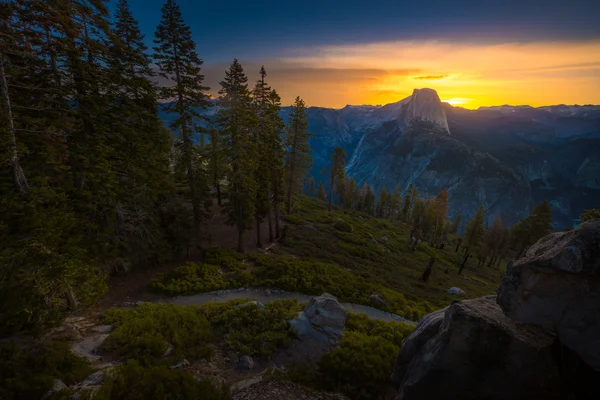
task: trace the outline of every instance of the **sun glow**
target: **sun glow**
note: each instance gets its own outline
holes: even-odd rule
[[[291,102],[296,95],[303,97],[310,106],[342,107],[348,104],[385,104],[398,101],[411,95],[413,89],[427,87],[435,89],[441,98],[453,105],[468,108],[507,104],[528,104],[534,106],[557,104],[600,104],[600,40],[583,41],[537,42],[491,44],[430,41],[406,41],[320,47],[300,50],[295,55],[279,60],[279,71],[274,71],[272,83],[282,95],[285,104]]]
[[[442,99],[442,102],[445,102],[453,106],[462,106],[467,104],[472,99],[464,98],[451,98],[449,99]]]

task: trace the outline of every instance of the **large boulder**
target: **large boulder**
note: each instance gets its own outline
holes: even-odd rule
[[[510,318],[523,322],[535,324],[556,332],[562,344],[580,356],[583,361],[596,370],[600,372],[600,220],[585,222],[573,231],[556,233],[544,237],[529,249],[524,257],[509,265],[506,275],[498,291],[497,301]]]
[[[396,400],[458,399],[558,399],[564,394],[561,389],[560,370],[554,356],[555,337],[544,329],[531,325],[520,324],[507,318],[491,296],[457,302],[444,309],[425,316],[403,345],[397,357],[391,381],[397,390]]]
[[[296,318],[288,322],[300,337],[309,336],[321,340],[335,342],[339,340],[343,335],[347,313],[343,307],[334,296],[325,293],[323,295],[311,298],[304,310],[298,314]]]

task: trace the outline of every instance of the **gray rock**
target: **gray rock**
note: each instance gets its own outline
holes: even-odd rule
[[[105,376],[105,370],[101,370],[92,374],[87,377],[82,381],[81,386],[85,387],[90,386],[96,386],[101,385],[103,381]]]
[[[457,287],[452,287],[447,290],[447,294],[454,295],[462,296],[466,296],[466,293],[461,289]]]
[[[174,351],[174,346],[172,344],[168,343],[168,346],[164,354],[164,357],[168,357],[172,355]]]
[[[388,238],[388,237],[384,235],[384,236],[381,237],[382,242],[387,243],[389,239]]]
[[[252,357],[248,356],[241,356],[238,362],[238,368],[246,370],[250,370],[254,368],[254,361]]]
[[[325,293],[320,296],[311,298],[304,310],[306,317],[310,322],[314,329],[321,331],[331,338],[336,340],[342,337],[347,315],[347,312],[334,296]]]
[[[573,231],[551,234],[541,239],[529,249],[523,258],[509,264],[506,274],[498,291],[497,302],[509,317],[522,322],[535,324],[554,331],[558,334],[561,343],[580,356],[583,361],[596,370],[600,370],[600,220],[585,222]]]
[[[186,367],[190,365],[189,361],[187,359],[183,359],[183,360],[175,364],[170,366],[171,369],[175,369],[182,368]]]
[[[136,307],[137,306],[141,306],[140,305],[144,304],[144,301],[139,301],[135,302]]]
[[[297,317],[287,322],[294,329],[300,338],[307,336],[323,341],[330,342],[336,342],[342,337],[346,319],[346,311],[333,295],[325,294],[312,298],[302,312],[298,313]]]
[[[266,296],[270,296],[272,292],[271,291],[270,289],[265,289],[264,293]]]
[[[519,324],[506,317],[500,307],[492,300],[484,297],[459,302],[424,317],[410,336],[406,340],[397,357],[391,381],[397,389],[396,400],[431,399],[480,399],[493,400],[516,399],[560,399],[565,395],[560,380],[560,368],[554,356],[554,336],[541,328]]]
[[[379,296],[375,294],[371,294],[373,295],[370,295],[369,299],[371,303],[377,306],[385,306],[386,304],[384,300]]]

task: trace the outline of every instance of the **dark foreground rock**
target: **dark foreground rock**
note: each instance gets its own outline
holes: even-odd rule
[[[232,399],[235,400],[349,400],[344,395],[331,393],[315,392],[305,387],[290,382],[280,381],[262,381],[247,388],[235,394]]]
[[[510,318],[523,322],[536,324],[556,332],[562,344],[580,356],[582,360],[596,370],[600,372],[600,220],[585,222],[573,231],[554,233],[543,238],[530,248],[525,256],[510,265],[498,292],[498,302]]]
[[[294,319],[288,321],[290,325],[296,332],[300,338],[309,337],[335,344],[343,335],[347,313],[343,307],[334,296],[325,293],[320,296],[311,298],[303,311],[299,313]]]
[[[555,337],[541,328],[517,323],[507,318],[491,296],[458,302],[445,309],[430,314],[421,321],[413,333],[405,342],[396,360],[392,383],[397,389],[396,400],[457,399],[560,399],[564,391],[561,383],[559,366],[556,361],[554,351]]]

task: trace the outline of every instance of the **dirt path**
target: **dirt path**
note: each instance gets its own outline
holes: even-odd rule
[[[302,303],[306,303],[314,296],[291,292],[270,292],[264,289],[243,289],[237,289],[224,291],[220,291],[187,296],[181,296],[162,300],[167,303],[181,305],[201,305],[210,302],[224,302],[236,299],[250,299],[257,300],[263,303],[283,299],[296,299]],[[397,315],[389,313],[379,309],[364,305],[349,303],[341,303],[344,308],[350,312],[364,314],[371,318],[386,321],[395,321],[404,322],[416,326],[416,322],[409,320]]]

